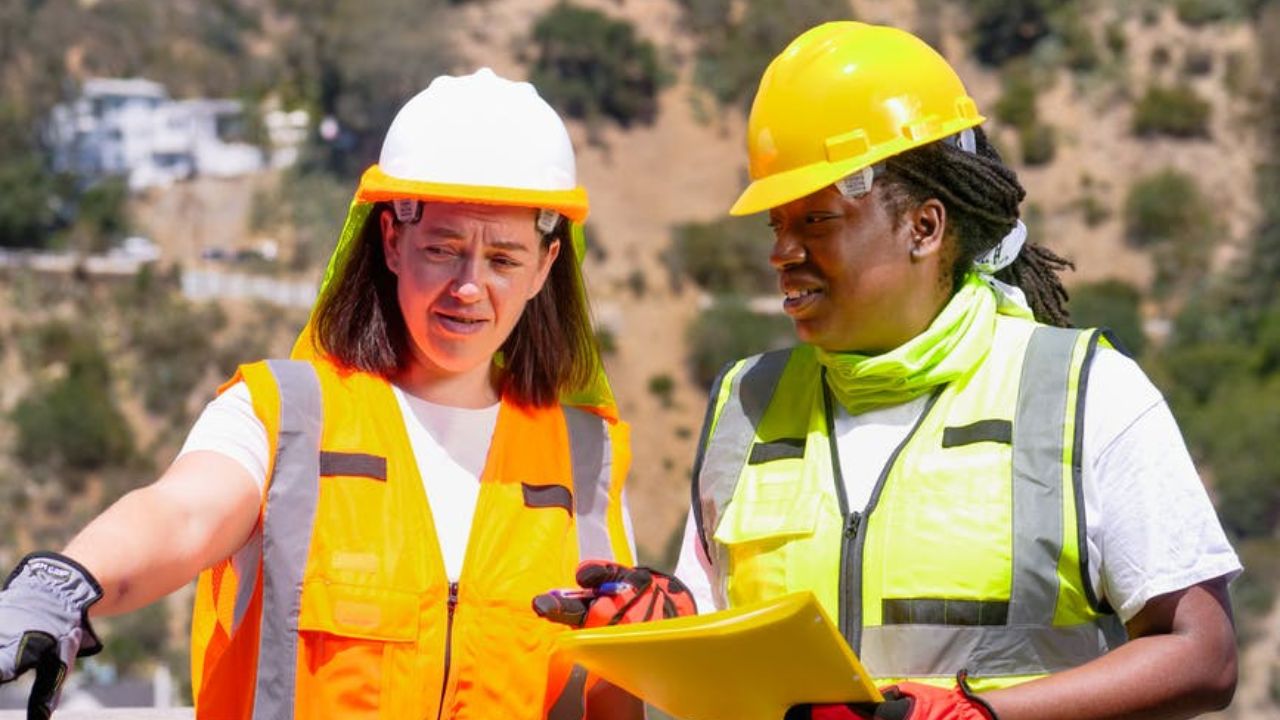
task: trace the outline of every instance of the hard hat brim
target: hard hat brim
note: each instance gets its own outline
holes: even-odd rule
[[[836,162],[818,162],[757,178],[743,191],[730,209],[728,214],[736,216],[748,215],[768,210],[807,196],[824,188],[853,173],[904,152],[942,139],[985,122],[986,118],[978,113],[970,117],[963,117],[936,126],[932,132],[913,138],[902,135],[858,156]]]
[[[564,190],[546,190],[440,183],[396,178],[386,174],[376,163],[363,173],[355,198],[356,202],[378,202],[409,198],[419,199],[424,201],[474,203],[556,210],[576,222],[585,222],[589,208],[587,192],[582,186]]]

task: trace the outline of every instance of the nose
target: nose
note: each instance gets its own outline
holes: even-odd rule
[[[482,268],[482,262],[480,258],[474,256],[469,258],[466,262],[460,263],[457,275],[454,280],[450,291],[452,296],[464,303],[471,303],[480,300],[483,294],[481,288],[483,280],[481,276]]]
[[[806,257],[806,252],[803,244],[796,239],[793,233],[788,232],[786,228],[779,228],[775,234],[775,240],[769,260],[775,270],[781,271],[804,262]]]

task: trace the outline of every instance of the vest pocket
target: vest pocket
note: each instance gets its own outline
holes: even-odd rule
[[[781,540],[812,535],[816,526],[822,495],[818,493],[805,493],[784,499],[759,499],[739,498],[730,503],[714,534],[715,541],[731,546],[739,544]]]
[[[403,651],[412,652],[418,634],[419,604],[416,594],[394,590],[312,580],[304,583],[300,615],[298,621],[300,659],[298,693],[299,717],[310,717],[302,708],[310,705],[321,717],[339,711],[343,718],[378,718],[384,690],[400,680],[383,670],[394,660],[393,654]]]

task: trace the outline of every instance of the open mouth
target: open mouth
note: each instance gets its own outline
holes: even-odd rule
[[[441,312],[437,311],[435,315],[442,327],[447,331],[458,334],[471,334],[477,332],[488,322],[488,318],[472,317]]]
[[[793,316],[810,308],[819,300],[824,293],[820,288],[791,288],[784,291],[783,311]]]

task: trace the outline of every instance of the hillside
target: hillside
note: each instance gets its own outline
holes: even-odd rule
[[[995,64],[978,58],[970,0],[849,0],[847,14],[866,21],[894,23],[929,37],[957,69],[988,119],[987,128],[1029,192],[1023,210],[1034,237],[1077,264],[1068,280],[1084,322],[1100,322],[1093,301],[1133,323],[1124,330],[1147,348],[1140,357],[1177,409],[1196,415],[1182,419],[1207,479],[1230,491],[1238,474],[1252,471],[1261,516],[1239,536],[1249,558],[1274,556],[1276,485],[1259,437],[1280,424],[1263,389],[1277,363],[1271,349],[1181,356],[1171,333],[1216,288],[1248,285],[1231,273],[1252,256],[1272,210],[1259,200],[1259,170],[1275,154],[1273,58],[1260,40],[1280,24],[1280,11],[1188,21],[1187,2],[1080,1],[1030,53]],[[188,303],[178,296],[178,274],[196,268],[315,282],[359,172],[351,158],[329,155],[300,171],[273,171],[235,180],[201,178],[134,195],[127,202],[133,228],[161,245],[162,263],[143,278],[107,281],[76,276],[34,279],[15,272],[0,273],[3,384],[0,388],[0,447],[15,449],[0,456],[0,490],[14,501],[0,519],[0,562],[34,547],[58,544],[104,503],[167,465],[203,402],[237,362],[286,351],[305,313],[251,302]],[[763,217],[732,226],[717,226],[746,181],[744,102],[718,96],[702,65],[719,33],[696,27],[689,8],[722,7],[727,19],[746,25],[754,3],[744,0],[575,0],[575,4],[630,24],[638,39],[652,44],[665,77],[655,94],[653,117],[624,123],[596,116],[569,121],[591,207],[585,272],[597,324],[612,340],[605,362],[624,418],[631,424],[634,463],[628,493],[640,555],[648,563],[669,565],[688,507],[689,478],[707,397],[692,366],[694,325],[719,299],[674,259],[682,233],[695,224],[736,236],[733,248],[760,261],[772,242]],[[95,337],[107,387],[120,401],[112,422],[128,429],[131,452],[115,454],[107,437],[103,463],[76,468],[44,466],[21,456],[20,408],[37,391],[77,378],[78,339]],[[467,71],[484,64],[509,77],[527,78],[535,71],[533,29],[560,0],[475,0],[440,4],[432,28],[450,53],[421,50],[407,66]],[[1243,586],[1242,639],[1250,643],[1239,701],[1226,718],[1266,717],[1280,705],[1280,640],[1274,576],[1251,571]],[[1265,401],[1249,447],[1206,441],[1233,411],[1214,409],[1215,392]],[[298,34],[305,21],[280,9],[236,45],[261,63]],[[351,63],[406,95],[429,79],[379,57]],[[349,81],[340,100],[307,98],[308,108],[345,109],[344,124],[377,136],[377,112],[351,112],[358,85]],[[207,257],[211,248],[232,252],[258,247],[265,239],[280,243],[282,262],[237,264]],[[235,95],[238,77],[217,61],[201,62],[205,76],[191,85]],[[1190,105],[1154,106],[1156,121],[1145,120],[1152,88],[1177,90]],[[71,40],[63,61],[75,72],[94,44]],[[818,11],[821,1],[766,5],[780,16]],[[781,298],[757,287],[750,307],[777,314]],[[1170,128],[1184,108],[1203,108],[1204,126]],[[1221,378],[1257,372],[1257,384],[1222,390]],[[180,634],[186,601],[176,601],[167,622]],[[1259,462],[1243,470],[1221,459],[1254,454]],[[307,93],[283,81],[273,100]],[[258,93],[267,81],[254,75],[241,81]],[[1211,345],[1223,337],[1205,329],[1195,338]],[[147,384],[164,386],[154,398]]]

